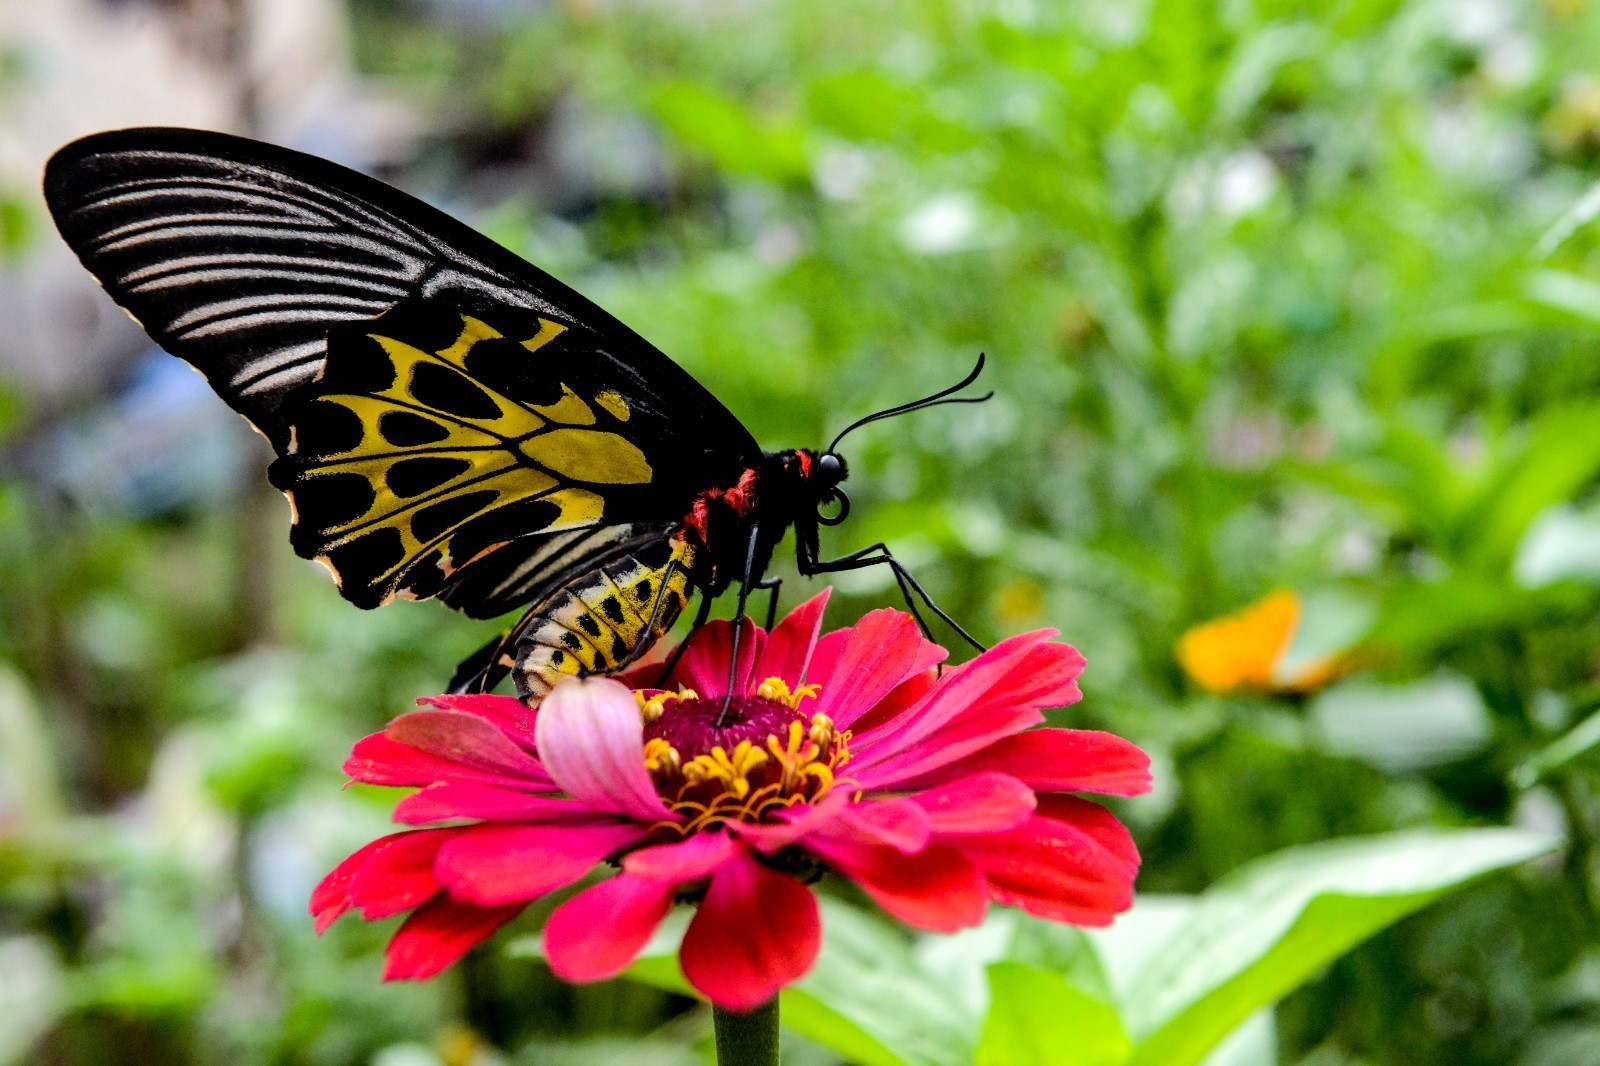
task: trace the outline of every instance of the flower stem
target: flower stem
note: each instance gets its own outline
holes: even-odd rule
[[[748,1012],[733,1012],[713,1005],[713,1015],[718,1066],[779,1066],[779,1013],[778,1002],[776,998]]]

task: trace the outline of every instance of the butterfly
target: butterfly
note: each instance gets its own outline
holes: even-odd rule
[[[268,144],[213,132],[150,128],[92,134],[59,150],[45,168],[45,197],[60,233],[85,266],[161,347],[197,367],[220,397],[263,433],[277,454],[267,477],[292,503],[292,549],[330,570],[344,598],[365,609],[399,598],[439,600],[473,618],[490,618],[527,606],[517,622],[457,668],[451,691],[489,691],[511,673],[520,697],[537,700],[562,676],[615,673],[635,663],[701,595],[695,626],[705,623],[713,600],[737,581],[740,619],[754,590],[770,590],[769,626],[780,580],[765,577],[774,549],[792,527],[802,576],[887,565],[920,624],[919,601],[977,647],[882,543],[830,560],[819,556],[819,526],[839,524],[850,512],[839,440],[861,425],[935,405],[988,399],[955,395],[977,379],[984,357],[960,383],[927,397],[858,419],[823,450],[762,451],[749,431],[694,378],[617,319],[543,271],[422,201],[337,164]]]

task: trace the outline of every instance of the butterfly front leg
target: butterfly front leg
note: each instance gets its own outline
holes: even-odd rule
[[[829,560],[817,559],[814,549],[808,557],[803,554],[799,562],[803,573],[809,576],[851,571],[886,564],[894,575],[908,609],[925,635],[932,639],[932,635],[917,605],[919,599],[937,617],[968,643],[981,652],[987,648],[969,633],[935,602],[907,567],[897,560],[883,541],[854,552]]]

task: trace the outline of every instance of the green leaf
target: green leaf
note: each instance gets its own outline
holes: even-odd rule
[[[1597,711],[1513,769],[1509,777],[1515,786],[1522,789],[1530,789],[1547,775],[1581,757],[1600,744],[1600,711]]]
[[[1113,1006],[1078,989],[1059,974],[1043,968],[1015,962],[1001,962],[988,967],[991,1007],[985,1022],[974,1061],[981,1066],[1110,1066],[1124,1062],[1132,1050],[1132,1043]]]
[[[1475,878],[1553,850],[1560,840],[1546,834],[1512,828],[1450,831],[1422,830],[1313,844],[1280,852],[1242,867],[1201,896],[1193,911],[1123,992],[1124,1019],[1139,1042],[1131,1063],[1141,1066],[1183,1066],[1201,1061],[1226,1035],[1257,1010],[1276,1001],[1363,939]]]

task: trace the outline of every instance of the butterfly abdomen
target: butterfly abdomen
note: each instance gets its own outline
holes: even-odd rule
[[[561,677],[611,673],[621,668],[641,645],[647,648],[667,632],[685,608],[690,591],[690,575],[697,553],[682,536],[675,536],[614,561],[583,576],[559,590],[527,619],[518,642],[514,673],[519,695],[527,701],[542,698]]]

